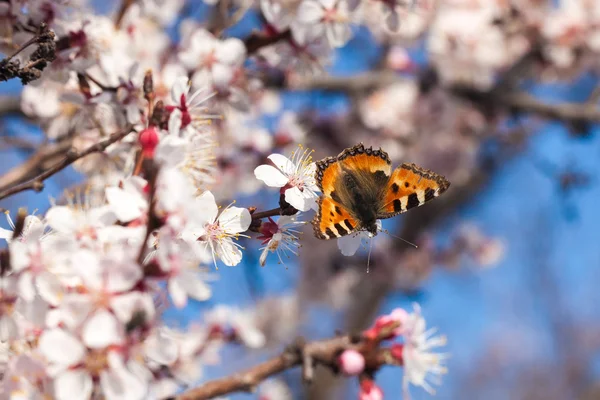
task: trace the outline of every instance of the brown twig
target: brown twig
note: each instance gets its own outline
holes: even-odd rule
[[[548,119],[570,122],[589,122],[593,123],[600,122],[600,108],[593,104],[585,103],[569,103],[565,102],[554,104],[545,103],[526,93],[521,92],[488,91],[483,91],[468,87],[456,86],[448,88],[453,95],[480,105],[484,103],[513,111],[529,113]],[[342,77],[320,76],[311,77],[289,83],[288,88],[294,90],[321,90],[350,93],[363,92],[388,86],[395,83],[406,81],[407,78],[389,72],[377,73],[368,72],[357,76]]]
[[[242,391],[249,392],[254,390],[258,384],[270,377],[297,366],[302,366],[304,371],[304,377],[310,379],[313,374],[313,366],[323,366],[337,373],[339,369],[337,359],[344,350],[352,349],[360,352],[365,357],[366,363],[365,369],[373,372],[386,364],[398,364],[389,355],[389,349],[370,345],[372,343],[356,339],[348,335],[307,343],[300,340],[296,345],[290,347],[276,357],[245,370],[227,377],[209,381],[176,397],[176,400],[197,400],[210,399],[215,397]]]
[[[5,173],[0,179],[0,191],[3,191],[15,185],[22,183],[43,172],[44,166],[51,162],[52,165],[65,154],[72,146],[72,142],[69,138],[56,143],[46,144],[42,144],[38,150],[25,162],[16,166]]]
[[[107,147],[128,135],[131,131],[131,127],[128,127],[121,132],[113,134],[108,138],[89,147],[82,152],[77,152],[74,148],[69,149],[63,159],[35,177],[27,181],[10,187],[0,192],[0,200],[20,192],[28,190],[33,190],[39,193],[44,187],[44,180],[52,176],[78,160],[85,157],[90,154],[104,151]]]
[[[119,29],[121,26],[124,17],[127,11],[135,2],[135,0],[123,0],[115,17],[115,21],[114,23],[116,28]]]
[[[287,40],[291,38],[291,30],[285,30],[275,34],[269,34],[258,32],[254,32],[248,37],[244,41],[245,46],[249,55],[253,54],[261,48],[274,44],[280,41]]]

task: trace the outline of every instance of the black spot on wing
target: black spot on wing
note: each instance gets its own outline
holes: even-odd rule
[[[337,230],[339,234],[338,237],[339,235],[343,236],[348,234],[348,231],[342,227],[343,226],[339,223],[336,223],[334,226]]]
[[[346,220],[345,218],[344,223],[349,230],[351,231],[355,228],[354,227],[347,218]]]
[[[394,183],[391,186],[391,188],[394,194],[397,194],[399,190],[399,188],[398,184]]]
[[[411,184],[407,181],[406,182],[405,180],[404,185],[407,189],[410,185]]]
[[[341,203],[341,200],[339,196],[336,191],[332,191],[330,195],[330,196],[335,202],[340,203]]]
[[[420,204],[418,197],[416,193],[413,193],[408,196],[407,209],[408,209],[419,206]]]
[[[330,216],[333,217],[336,215],[334,213],[330,211]]]
[[[379,171],[375,171],[372,175],[373,175],[374,184],[378,186],[382,186],[387,184],[389,177],[390,176],[386,175],[384,171],[378,170]]]
[[[342,212],[340,208],[336,205],[335,208],[336,213],[340,215],[342,215]],[[332,216],[334,215],[332,212]]]
[[[425,191],[425,201],[428,201],[434,198],[435,196],[435,190],[431,188],[427,188]]]
[[[399,199],[395,199],[393,202],[394,212],[400,212],[401,210],[401,203]]]

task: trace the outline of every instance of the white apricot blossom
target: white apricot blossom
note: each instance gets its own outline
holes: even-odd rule
[[[283,188],[280,190],[285,196],[285,200],[296,209],[300,211],[307,211],[311,209],[316,209],[316,201],[319,190],[316,184],[315,176],[316,166],[311,157],[311,152],[306,150],[294,152],[291,160],[280,154],[271,154],[268,158],[274,165],[262,165],[257,167],[254,171],[256,178],[264,182],[267,186]]]
[[[208,190],[195,199],[195,208],[198,214],[197,218],[186,227],[182,234],[182,238],[192,244],[200,248],[198,250],[203,252],[207,249],[209,249],[216,267],[216,256],[227,266],[235,266],[242,260],[242,247],[237,241],[242,232],[246,231],[250,225],[251,221],[251,217],[249,211],[244,208],[229,206],[219,213],[218,207],[215,201],[214,195]]]

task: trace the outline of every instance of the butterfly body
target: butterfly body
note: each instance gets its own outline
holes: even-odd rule
[[[449,183],[444,177],[412,164],[403,164],[392,171],[390,159],[385,151],[366,148],[362,143],[345,150],[336,157],[330,157],[317,162],[316,179],[322,194],[318,201],[318,210],[313,223],[315,236],[321,239],[337,238],[362,230],[369,232],[373,236],[377,234],[377,220],[388,218],[407,211],[411,208],[419,206],[443,193],[449,187]]]

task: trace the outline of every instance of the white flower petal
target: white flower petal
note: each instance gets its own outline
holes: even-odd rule
[[[92,379],[88,372],[83,369],[78,369],[74,370],[68,370],[63,372],[54,379],[54,387],[56,398],[58,400],[74,400],[89,399],[92,393],[93,387]]]
[[[177,108],[171,112],[168,123],[168,129],[169,135],[166,137],[173,136],[179,136],[182,122],[182,112]]]
[[[83,360],[85,353],[85,348],[77,338],[71,334],[61,329],[54,329],[46,330],[41,336],[39,340],[38,348],[41,353],[49,362],[67,367],[75,365]]]
[[[347,256],[353,256],[359,248],[361,244],[362,240],[362,234],[356,234],[354,235],[350,235],[339,238],[337,241],[338,248],[341,250],[342,255]]]
[[[290,180],[278,169],[272,166],[268,165],[262,165],[255,168],[254,173],[256,178],[264,182],[267,186],[272,187],[282,187],[286,185]]]
[[[57,306],[63,298],[65,291],[65,289],[59,279],[53,274],[47,271],[45,271],[37,275],[36,284],[37,290],[41,298],[53,306]]]
[[[31,259],[28,246],[24,243],[19,241],[15,241],[10,244],[11,267],[15,272],[19,272],[26,268],[30,266]]]
[[[242,259],[242,253],[240,249],[233,244],[232,239],[226,238],[220,241],[216,252],[218,257],[222,260],[225,265],[230,266],[234,266],[240,263]]]
[[[210,191],[206,191],[196,198],[194,204],[194,209],[197,210],[199,217],[199,221],[212,223],[216,220],[218,213],[218,207],[215,201],[214,195]]]
[[[324,10],[322,6],[316,1],[312,0],[304,0],[299,6],[297,10],[297,19],[300,23],[307,24],[316,24],[320,22],[324,16]]]
[[[174,305],[178,308],[184,308],[187,304],[187,293],[180,281],[176,278],[173,278],[168,281],[168,290]]]
[[[285,200],[291,205],[295,208],[300,211],[306,211],[316,208],[316,199],[315,195],[311,193],[307,190],[302,191],[297,187],[291,187],[285,191]]]
[[[48,210],[45,217],[46,221],[51,228],[59,233],[68,234],[75,232],[78,226],[76,217],[74,212],[69,208],[65,206],[55,206]]]
[[[139,197],[120,188],[116,187],[108,187],[105,191],[107,201],[112,208],[113,211],[117,217],[121,222],[128,222],[139,218],[143,215],[143,211],[140,205],[140,201]]]
[[[212,68],[212,74],[213,82],[216,87],[223,88],[230,84],[233,78],[235,70],[231,66],[220,64],[215,64]]]
[[[19,331],[16,322],[12,316],[8,315],[0,315],[0,341],[4,342],[15,339],[19,336]]]
[[[181,97],[186,95],[189,91],[189,79],[185,76],[181,76],[176,79],[171,89],[171,99],[176,105],[180,105]]]
[[[104,274],[97,254],[89,250],[80,250],[72,256],[73,265],[80,266],[77,270],[78,275],[82,278],[86,286],[92,289],[99,290],[104,286]]]
[[[246,231],[249,227],[252,219],[248,209],[236,207],[229,207],[222,212],[218,219],[220,224],[226,232],[231,233],[240,233]]]
[[[113,265],[112,260],[103,260],[104,266],[103,270],[108,273],[105,274],[105,289],[109,292],[123,292],[131,289],[143,278],[143,273],[139,266],[131,263],[124,263],[117,266]]]
[[[0,228],[0,239],[3,239],[10,243],[11,240],[13,235],[13,231],[2,228]]]
[[[347,43],[350,39],[352,35],[352,31],[348,25],[344,23],[334,23],[332,24],[328,24],[326,28],[326,34],[328,39],[332,46],[337,47],[341,47]]]
[[[36,289],[34,283],[34,278],[31,272],[25,271],[19,276],[18,283],[18,291],[23,300],[29,302],[33,301],[36,296]]]
[[[172,364],[178,359],[178,346],[176,341],[172,339],[169,335],[162,332],[158,332],[147,339],[144,343],[145,352],[148,358],[160,365],[170,366]]]
[[[269,247],[271,243],[271,241],[269,241],[261,253],[260,257],[259,258],[259,265],[263,267],[266,265],[266,260],[270,250],[269,251]]]
[[[212,296],[212,292],[210,288],[204,281],[199,274],[194,271],[188,269],[181,272],[179,276],[176,279],[187,294],[188,296],[193,298],[199,301],[204,301],[208,300]]]
[[[153,321],[155,314],[155,310],[154,303],[151,296],[147,293],[135,292],[129,292],[121,295],[115,296],[111,299],[110,304],[112,310],[121,324],[126,324],[130,322],[137,313],[143,313],[145,321]]]
[[[113,344],[117,344],[121,343],[123,339],[122,334],[122,327],[112,313],[102,309],[98,311],[88,320],[83,329],[82,336],[83,341],[87,347],[94,349],[101,349]]]
[[[147,384],[123,367],[111,368],[110,371],[103,371],[100,375],[100,384],[104,395],[106,396],[107,400],[142,400],[147,398],[148,391]]]
[[[283,174],[288,175],[288,176],[294,174],[296,170],[296,166],[291,160],[284,156],[280,154],[274,153],[267,157]]]
[[[220,63],[227,64],[233,66],[237,66],[241,65],[244,61],[246,56],[246,49],[243,42],[237,38],[228,38],[220,43],[220,45],[216,47],[215,53],[215,57]]]

